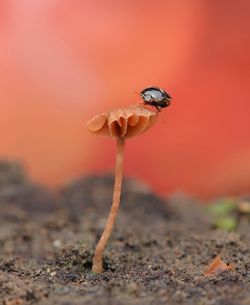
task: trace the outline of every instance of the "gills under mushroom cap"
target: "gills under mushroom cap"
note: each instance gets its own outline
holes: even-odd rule
[[[158,117],[158,113],[155,111],[147,108],[142,105],[133,105],[126,108],[114,110],[109,112],[102,113],[95,116],[89,121],[86,123],[88,130],[98,135],[108,136],[115,138],[129,138],[143,133],[155,123]]]

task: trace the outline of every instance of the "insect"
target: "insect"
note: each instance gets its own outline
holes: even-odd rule
[[[162,89],[157,87],[150,87],[143,89],[140,93],[140,95],[144,101],[144,102],[146,105],[150,105],[157,109],[159,111],[161,111],[161,109],[169,106],[170,104],[171,99],[172,99],[170,95]]]

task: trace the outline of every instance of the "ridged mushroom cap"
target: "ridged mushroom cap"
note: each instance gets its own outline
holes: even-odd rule
[[[128,138],[136,136],[141,134],[153,125],[156,121],[158,117],[158,113],[155,111],[147,108],[142,105],[132,105],[125,108],[115,110],[108,112],[102,113],[95,116],[90,120],[86,123],[88,130],[95,134],[100,135],[116,138]]]

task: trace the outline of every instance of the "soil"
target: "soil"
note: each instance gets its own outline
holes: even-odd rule
[[[239,225],[237,230],[231,233],[213,228],[211,217],[200,204],[180,194],[166,200],[157,196],[141,183],[132,179],[124,179],[121,206],[115,228],[105,253],[104,263],[105,271],[101,274],[93,274],[91,270],[94,247],[103,230],[112,198],[113,178],[109,176],[90,176],[68,184],[55,193],[33,183],[18,164],[1,162],[0,167],[0,304],[9,305],[27,304],[62,305],[106,305],[135,305],[174,304],[243,305],[250,304],[250,250],[249,221],[244,221],[244,225]],[[209,264],[219,253],[226,263],[233,263],[236,268],[205,277],[204,272]]]

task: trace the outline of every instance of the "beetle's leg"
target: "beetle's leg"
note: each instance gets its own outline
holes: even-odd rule
[[[159,113],[161,111],[161,107],[156,105],[153,105],[157,110]]]

